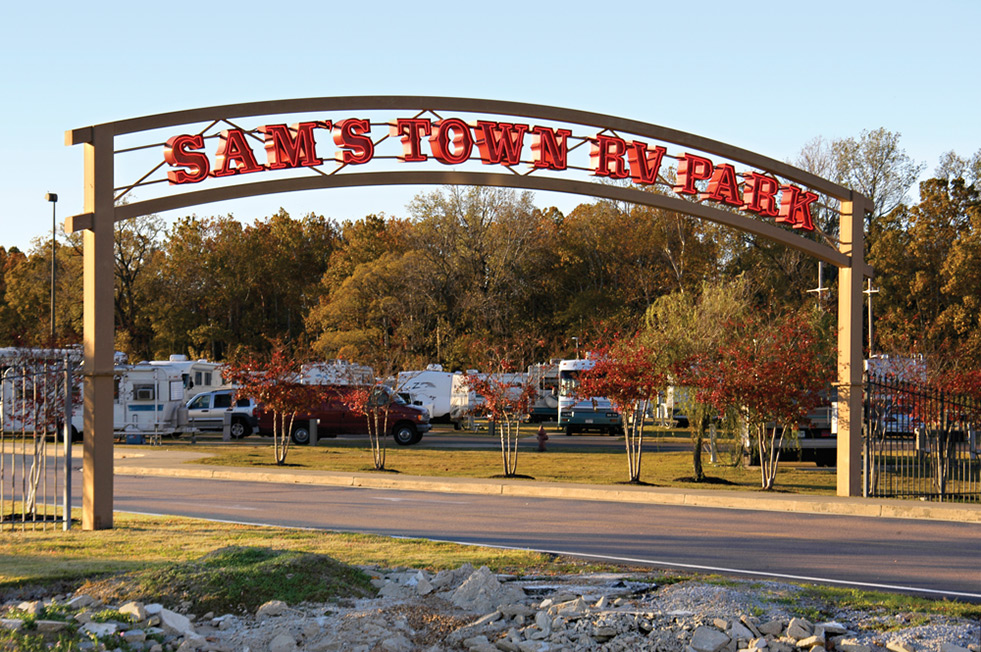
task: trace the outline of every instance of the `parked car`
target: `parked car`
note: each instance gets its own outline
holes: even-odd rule
[[[234,389],[222,389],[199,394],[187,402],[188,422],[189,427],[199,431],[222,431],[224,424],[224,415],[228,412],[232,412],[231,425],[231,436],[236,439],[248,436],[257,430],[256,405],[252,399],[241,397],[236,398],[233,405]]]
[[[344,392],[351,389],[351,385],[318,385],[326,398],[316,408],[298,413],[292,419],[291,439],[295,444],[305,445],[310,442],[310,421],[316,418],[318,437],[332,437],[342,434],[368,434],[368,423],[366,415],[358,413],[343,400]],[[423,434],[431,429],[428,409],[407,404],[399,394],[391,395],[392,389],[379,384],[374,391],[385,393],[384,403],[390,403],[387,420],[387,435],[391,435],[396,443],[403,446],[414,444],[421,440]],[[271,435],[273,430],[273,415],[260,405],[256,411],[257,427],[260,434]]]

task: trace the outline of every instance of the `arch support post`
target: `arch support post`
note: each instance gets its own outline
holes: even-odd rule
[[[83,375],[83,428],[84,434],[83,455],[82,530],[110,529],[113,525],[113,383],[114,361],[114,231],[113,170],[114,142],[112,131],[106,128],[93,127],[84,143],[84,210],[91,220],[83,235],[83,286],[84,300],[83,323],[84,356]]]
[[[851,265],[839,268],[837,341],[838,345],[837,384],[837,496],[862,496],[861,473],[863,401],[863,371],[862,290],[866,267],[864,260],[864,231],[865,199],[859,195],[841,203],[839,251],[849,257]]]

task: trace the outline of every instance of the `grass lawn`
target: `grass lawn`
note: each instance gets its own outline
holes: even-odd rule
[[[297,562],[320,566],[322,555],[346,564],[394,568],[398,567],[425,568],[431,571],[458,567],[468,562],[476,567],[486,565],[496,572],[524,575],[571,574],[583,572],[614,572],[645,577],[661,585],[690,579],[726,584],[732,581],[722,577],[597,564],[569,558],[515,550],[506,550],[421,540],[220,523],[196,519],[116,513],[113,529],[93,531],[50,529],[46,531],[4,531],[0,537],[0,593],[6,594],[23,586],[54,588],[56,592],[70,592],[87,580],[127,573],[143,591],[168,593],[159,583],[161,577],[200,582],[207,558],[222,560],[221,555],[254,555],[253,549],[289,552]],[[811,586],[807,597],[834,605],[896,613],[931,613],[974,618],[980,615],[978,605],[848,589]],[[260,604],[268,597],[257,594],[253,600]],[[235,571],[233,561],[229,560],[229,572]]]
[[[594,448],[567,444],[551,446],[543,453],[523,444],[519,447],[517,474],[539,481],[593,484],[615,484],[627,481],[627,465],[622,439],[610,439],[611,447]],[[641,481],[654,486],[711,489],[758,490],[760,483],[759,469],[709,464],[709,455],[703,454],[704,470],[710,481],[701,483],[692,482],[692,452],[676,451],[677,443],[686,443],[688,437],[661,433],[649,439],[654,449],[643,454]],[[437,448],[403,447],[387,444],[386,471],[418,476],[486,478],[499,476],[503,470],[498,440],[488,435],[485,447],[477,448]],[[374,470],[371,452],[367,439],[324,439],[316,447],[292,446],[285,461],[288,468],[344,472],[365,472]],[[213,446],[198,444],[187,449],[211,454],[196,464],[245,467],[275,467],[270,439],[252,437],[235,445]],[[777,490],[797,493],[835,495],[836,477],[833,470],[814,468],[812,464],[782,463],[777,480]]]
[[[76,526],[66,533],[60,529],[3,531],[0,537],[0,590],[25,585],[44,584],[60,581],[70,582],[120,572],[157,567],[196,559],[224,547],[259,547],[327,555],[341,562],[389,567],[404,566],[434,569],[455,568],[468,561],[476,567],[486,565],[499,572],[565,572],[598,567],[569,559],[563,560],[545,554],[367,535],[229,524],[188,518],[147,516],[118,513],[114,516],[114,528],[109,530],[83,531]]]

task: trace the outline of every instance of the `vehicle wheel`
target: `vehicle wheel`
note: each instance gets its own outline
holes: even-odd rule
[[[230,434],[233,439],[238,439],[252,435],[252,427],[243,419],[234,419],[230,426]]]
[[[575,431],[571,425],[567,425],[565,428],[565,434],[566,436],[570,436],[574,434],[576,432]]]
[[[310,433],[307,427],[302,425],[294,427],[291,436],[293,442],[298,445],[307,445],[310,441]]]
[[[393,428],[392,435],[394,440],[398,445],[403,446],[414,444],[421,438],[418,434],[417,430],[413,424],[407,422],[403,423],[399,423]]]

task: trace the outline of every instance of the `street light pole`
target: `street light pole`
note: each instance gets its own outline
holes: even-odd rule
[[[44,198],[52,204],[52,243],[51,266],[51,282],[50,305],[50,330],[51,346],[53,347],[55,343],[56,333],[55,299],[56,291],[56,205],[58,198],[57,193],[47,193]]]

